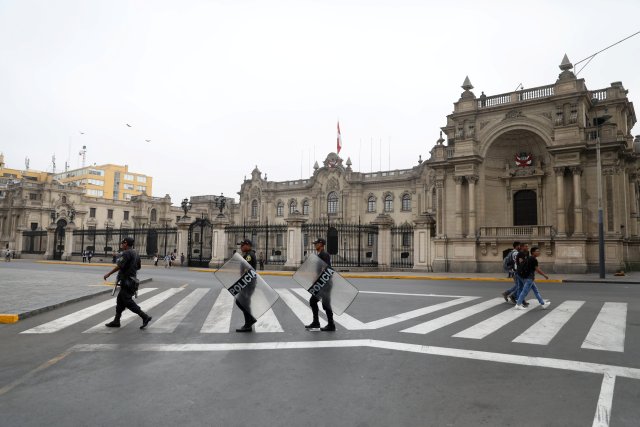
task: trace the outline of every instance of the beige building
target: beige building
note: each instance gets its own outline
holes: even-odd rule
[[[428,160],[408,169],[363,173],[352,171],[350,159],[345,163],[332,152],[309,179],[280,182],[266,181],[257,167],[241,186],[238,224],[281,224],[300,223],[301,242],[303,250],[308,247],[304,223],[365,224],[378,227],[377,252],[359,246],[357,251],[373,255],[378,268],[394,267],[394,253],[410,254],[412,268],[439,271],[480,272],[501,270],[503,250],[509,248],[515,239],[542,247],[542,263],[556,272],[584,272],[596,270],[598,263],[597,141],[600,141],[606,267],[609,271],[640,266],[639,141],[634,142],[631,130],[636,121],[635,111],[621,82],[614,82],[607,88],[591,90],[571,72],[572,66],[565,55],[558,79],[550,85],[491,96],[476,96],[468,77],[462,87],[464,91],[454,107]],[[334,251],[340,260],[343,242],[338,234]],[[402,243],[394,243],[394,229],[405,225],[401,232]],[[411,243],[405,236],[409,227],[412,231]],[[409,242],[412,251],[402,249]]]
[[[142,174],[129,171],[128,165],[123,165],[106,164],[104,165],[96,165],[63,172],[54,175],[53,179],[65,184],[75,185],[85,189],[87,196],[102,198],[113,200],[122,200],[126,201],[131,200],[132,197],[143,194],[152,195],[152,177]]]

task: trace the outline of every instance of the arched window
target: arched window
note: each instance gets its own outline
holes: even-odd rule
[[[401,205],[401,210],[404,211],[410,211],[411,209],[411,197],[409,194],[405,194],[402,196]]]
[[[391,212],[393,209],[393,196],[390,194],[389,194],[384,197],[384,211],[387,212]]]
[[[304,200],[302,206],[302,211],[303,215],[309,215],[309,202],[308,200]]]
[[[291,200],[289,204],[289,213],[292,214],[297,210],[297,203],[295,200]]]
[[[150,222],[157,222],[157,214],[156,209],[151,209],[150,214]]]
[[[253,200],[251,204],[251,217],[253,218],[257,218],[258,214],[258,202],[257,200]]]
[[[278,202],[276,206],[276,216],[284,216],[284,206],[283,202]]]
[[[375,212],[376,210],[376,200],[375,196],[371,196],[368,198],[367,205],[367,212]]]
[[[338,212],[338,196],[335,191],[328,194],[327,201],[327,212],[330,214],[334,214]]]

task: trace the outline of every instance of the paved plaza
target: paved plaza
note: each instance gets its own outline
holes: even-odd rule
[[[640,310],[640,286],[630,276],[627,283],[540,283],[541,294],[552,303],[548,310],[541,310],[533,300],[528,311],[516,311],[498,295],[509,285],[479,274],[479,280],[428,275],[422,280],[412,273],[361,274],[345,273],[361,292],[346,314],[336,317],[338,332],[307,332],[302,326],[311,320],[306,291],[283,273],[265,273],[265,280],[277,290],[280,299],[257,323],[253,334],[237,334],[233,330],[242,323],[242,315],[210,272],[178,268],[171,269],[143,267],[144,277],[154,279],[142,286],[138,302],[154,319],[146,330],[140,331],[137,315],[124,314],[121,329],[107,329],[102,325],[113,317],[115,301],[101,279],[110,266],[93,266],[16,262],[0,266],[0,274],[19,286],[19,277],[34,276],[33,282],[58,288],[58,280],[77,290],[96,289],[102,293],[0,327],[0,410],[7,425],[113,425],[235,425],[456,426],[538,426],[635,426],[640,413],[636,403],[640,395]]]

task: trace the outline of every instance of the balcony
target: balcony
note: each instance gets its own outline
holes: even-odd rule
[[[555,233],[553,226],[547,225],[532,225],[528,226],[493,227],[480,227],[479,239],[488,240],[494,240],[498,241],[503,240],[526,239],[532,239],[553,240]]]

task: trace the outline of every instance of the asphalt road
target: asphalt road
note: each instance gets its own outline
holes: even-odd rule
[[[350,280],[362,291],[345,316],[339,316],[337,333],[304,331],[304,291],[289,277],[264,277],[282,296],[254,333],[241,335],[232,331],[243,322],[240,311],[228,303],[227,294],[212,275],[180,269],[144,268],[153,279],[138,302],[154,304],[148,311],[154,318],[148,330],[139,330],[139,318],[109,334],[101,325],[112,318],[114,297],[103,295],[29,318],[14,324],[0,325],[0,424],[25,426],[116,425],[307,426],[637,426],[640,418],[640,340],[640,285],[592,284],[541,284],[541,294],[552,303],[548,310],[541,310],[535,301],[522,315],[499,298],[506,284],[474,281]],[[34,264],[34,270],[66,274],[89,273],[88,267]],[[109,269],[95,267],[98,278]]]

